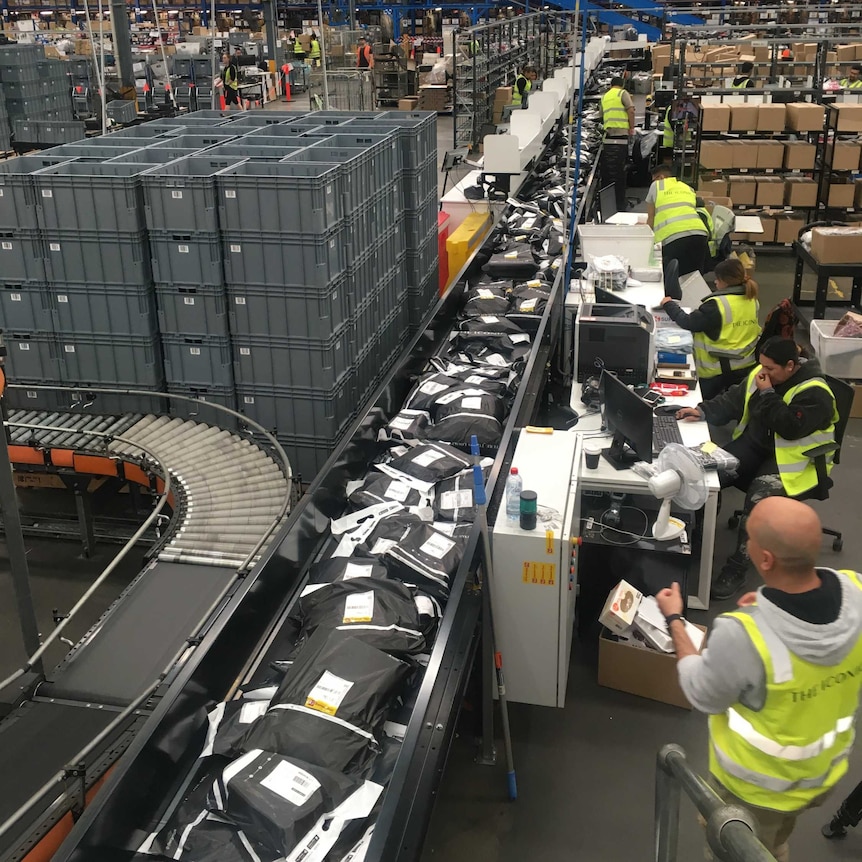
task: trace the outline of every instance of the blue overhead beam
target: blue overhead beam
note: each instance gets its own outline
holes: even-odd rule
[[[591,2],[580,2],[581,11],[586,12],[601,22],[610,26],[619,28],[631,26],[640,34],[645,34],[650,41],[658,41],[661,37],[661,32],[659,28],[639,21],[618,12],[606,9]],[[575,0],[554,0],[561,9],[570,10],[575,10]]]

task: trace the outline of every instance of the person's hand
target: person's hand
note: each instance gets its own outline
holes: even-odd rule
[[[672,297],[666,296],[660,301],[660,305],[664,306],[667,302],[674,301]]]
[[[662,590],[657,594],[656,599],[659,608],[664,616],[667,617],[673,614],[683,614],[684,604],[679,585],[676,581],[670,588],[666,588]]]
[[[745,594],[738,599],[737,604],[738,607],[748,607],[757,603],[757,594],[754,590]]]
[[[675,413],[676,420],[695,421],[699,421],[703,419],[701,412],[698,407],[683,407]]]
[[[773,384],[767,372],[761,370],[755,377],[755,382],[756,388],[760,391],[773,388]]]

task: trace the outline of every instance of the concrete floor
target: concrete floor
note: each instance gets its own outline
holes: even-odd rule
[[[706,767],[706,717],[597,686],[595,664],[575,640],[566,709],[556,710],[513,704],[510,710],[519,789],[519,801],[506,802],[505,764],[489,767],[474,764],[475,740],[465,733],[455,739],[427,840],[423,862],[523,862],[526,858],[538,862],[646,862],[652,857],[653,780],[656,751],[668,741],[684,745],[697,769]],[[28,540],[31,579],[41,630],[50,631],[52,607],[68,610],[116,551],[116,546],[103,546],[100,558],[82,561],[75,543]],[[815,506],[824,522],[845,532],[844,552],[836,555],[824,541],[822,563],[833,567],[862,567],[862,543],[855,483],[862,472],[862,419],[850,421],[831,499]],[[825,842],[818,831],[838,803],[862,776],[862,748],[857,746],[849,773],[824,811],[803,817],[792,842],[796,860],[858,860],[862,855],[862,829],[841,843]],[[23,656],[5,546],[0,543],[0,676],[18,666]],[[756,278],[760,284],[762,313],[792,291],[792,255],[763,254],[758,257]],[[79,638],[141,568],[141,555],[135,552],[102,587],[72,630],[71,638]],[[689,804],[684,803],[679,858],[690,862],[701,858],[702,837]],[[732,548],[733,534],[720,519],[716,542],[716,561],[720,563]],[[443,116],[438,125],[439,155],[452,147],[452,120]],[[732,490],[724,493],[723,510],[725,515],[742,502],[742,495]],[[691,614],[695,621],[708,620],[733,605],[727,601],[703,615]]]

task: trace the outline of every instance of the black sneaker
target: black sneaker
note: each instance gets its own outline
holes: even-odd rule
[[[748,561],[738,552],[731,555],[727,560],[717,576],[713,581],[711,587],[711,598],[717,600],[723,600],[731,598],[739,592],[745,584],[748,566]]]

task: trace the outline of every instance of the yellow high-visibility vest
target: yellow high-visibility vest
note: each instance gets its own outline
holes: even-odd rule
[[[727,361],[731,370],[736,371],[752,366],[756,363],[754,351],[762,329],[758,322],[759,302],[755,299],[749,299],[742,295],[719,292],[704,300],[716,302],[721,314],[722,326],[718,338],[714,340],[710,338],[703,332],[693,333],[693,350],[698,376],[702,378],[712,378],[722,374],[721,359]],[[716,356],[716,351],[721,351],[722,357]]]
[[[629,118],[622,99],[622,89],[618,87],[612,87],[603,95],[601,101],[603,124],[605,130],[618,129],[623,129],[628,133],[629,127]]]
[[[674,178],[667,178],[657,181],[657,194],[655,204],[655,216],[653,228],[655,242],[666,242],[672,239],[674,235],[684,232],[699,233],[707,236],[707,230],[697,212],[695,192],[686,184]]]
[[[518,106],[522,105],[522,93],[519,91],[518,82],[523,80],[525,83],[523,97],[527,97],[532,87],[532,82],[523,75],[518,75],[513,90],[512,104]]]

